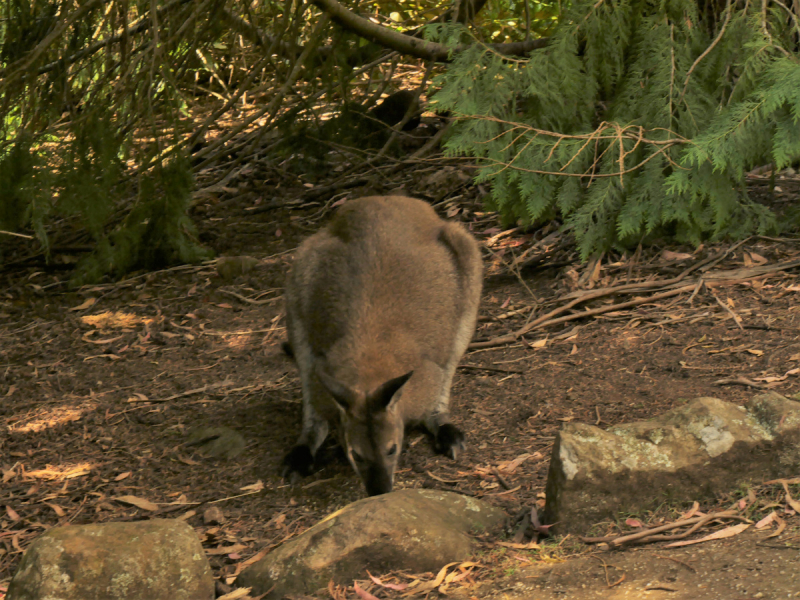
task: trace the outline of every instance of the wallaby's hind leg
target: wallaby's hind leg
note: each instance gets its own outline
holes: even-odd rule
[[[437,453],[442,454],[456,460],[458,456],[465,448],[465,437],[462,431],[450,422],[448,413],[439,413],[430,417],[425,423],[426,428],[431,432],[434,437],[434,448]]]
[[[431,414],[425,419],[424,424],[426,428],[434,437],[434,448],[437,453],[445,455],[455,460],[465,448],[465,437],[462,431],[450,422],[449,405],[449,398],[450,386],[455,368],[451,370],[444,370],[438,367],[433,367],[437,372],[440,383],[438,398]]]
[[[310,349],[302,342],[304,334],[299,323],[293,319],[290,312],[286,323],[293,329],[297,327],[297,336],[290,335],[290,341],[286,344],[292,351],[293,356],[300,372],[303,402],[303,416],[301,433],[295,445],[284,458],[282,476],[288,479],[292,483],[303,477],[308,476],[312,471],[315,455],[329,433],[329,425],[326,419],[319,415],[314,406],[314,399],[325,393],[321,385],[312,372],[313,368],[313,360]]]
[[[289,479],[292,483],[301,477],[305,477],[311,474],[316,453],[328,435],[329,425],[327,421],[317,413],[311,400],[314,394],[321,394],[320,384],[310,377],[303,377],[303,420],[301,433],[295,445],[284,458],[283,476]]]
[[[438,397],[431,415],[426,421],[426,426],[435,438],[435,450],[454,459],[465,449],[465,435],[450,422],[449,409],[451,385],[458,363],[465,352],[474,333],[481,291],[482,267],[480,253],[473,239],[461,228],[451,223],[443,225],[439,240],[452,252],[460,273],[460,291],[461,307],[449,359],[442,369],[441,384]]]

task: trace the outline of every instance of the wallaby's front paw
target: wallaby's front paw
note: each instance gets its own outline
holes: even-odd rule
[[[298,445],[293,447],[285,457],[283,463],[282,477],[286,478],[292,485],[302,478],[311,474],[314,462],[314,458],[308,445]]]
[[[465,436],[457,427],[449,423],[447,423],[439,427],[435,439],[435,452],[448,456],[454,460],[458,457],[459,453],[465,449]]]

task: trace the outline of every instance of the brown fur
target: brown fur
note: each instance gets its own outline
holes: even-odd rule
[[[287,474],[307,474],[314,455],[328,434],[329,424],[339,423],[343,448],[371,494],[390,492],[406,423],[423,423],[436,438],[437,449],[454,457],[463,447],[463,434],[448,422],[449,393],[455,368],[473,335],[482,283],[482,264],[476,241],[459,225],[441,220],[427,203],[416,199],[389,196],[361,198],[342,205],[329,225],[303,242],[298,249],[286,286],[287,320],[290,343],[300,371],[303,391],[303,430],[294,449],[285,458]]]

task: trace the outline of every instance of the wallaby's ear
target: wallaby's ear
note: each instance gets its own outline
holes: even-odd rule
[[[376,407],[383,409],[388,408],[391,403],[394,396],[413,374],[413,370],[403,375],[390,380],[384,383],[370,394],[370,398]]]
[[[356,397],[355,392],[350,388],[328,374],[321,362],[317,362],[315,366],[315,372],[321,383],[334,399],[343,411],[348,411],[353,407]]]

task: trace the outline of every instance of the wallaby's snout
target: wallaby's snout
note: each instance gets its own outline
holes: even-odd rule
[[[436,450],[455,459],[464,446],[464,434],[449,421],[450,386],[458,362],[465,351],[474,330],[482,282],[482,264],[476,241],[459,225],[441,220],[426,202],[405,197],[372,197],[346,202],[328,226],[299,246],[286,286],[287,324],[290,344],[300,372],[303,394],[303,428],[297,443],[284,459],[285,475],[296,477],[310,472],[316,452],[328,434],[331,425],[338,425],[346,455],[371,496],[391,491],[407,423],[422,423],[434,435]]]

